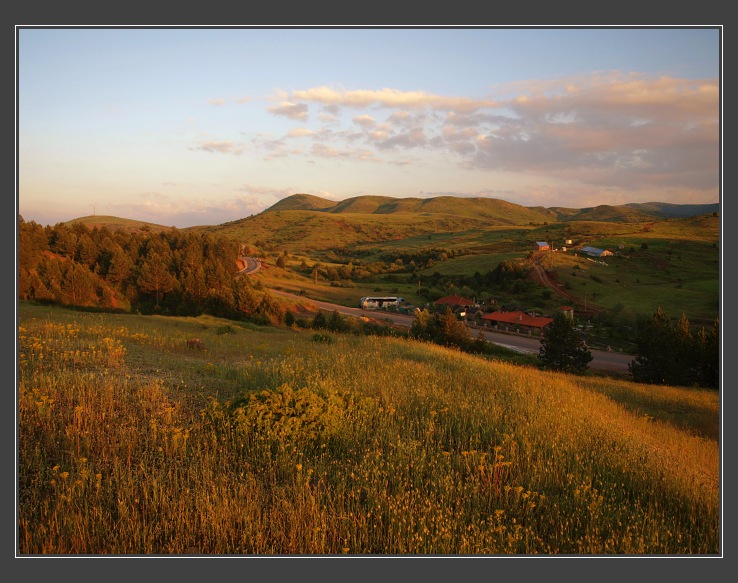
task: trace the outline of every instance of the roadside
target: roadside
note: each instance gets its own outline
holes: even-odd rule
[[[414,317],[408,315],[349,307],[311,299],[279,290],[270,289],[271,293],[286,298],[305,303],[311,303],[318,309],[330,312],[337,310],[339,314],[362,318],[368,317],[380,321],[388,321],[393,325],[407,329],[411,327]],[[523,354],[537,354],[540,350],[540,342],[538,338],[527,335],[488,330],[482,327],[470,326],[473,335],[481,331],[487,341]],[[614,352],[599,351],[590,349],[593,359],[590,364],[590,369],[616,373],[628,373],[628,364],[634,360],[632,356]]]

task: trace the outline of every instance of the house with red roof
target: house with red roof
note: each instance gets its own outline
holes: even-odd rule
[[[553,322],[553,318],[541,316],[531,316],[521,311],[503,312],[505,311],[496,311],[481,317],[486,326],[491,326],[497,329],[514,332],[520,332],[535,333],[539,334],[543,332],[544,328]]]
[[[450,295],[441,298],[435,301],[435,305],[440,306],[446,305],[452,308],[452,309],[470,307],[476,305],[473,301],[457,295]]]

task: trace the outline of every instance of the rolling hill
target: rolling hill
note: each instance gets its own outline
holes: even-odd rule
[[[296,194],[285,198],[258,214],[217,225],[194,226],[186,229],[222,235],[242,241],[261,242],[291,250],[310,249],[316,250],[355,245],[384,243],[445,233],[466,233],[474,229],[490,229],[512,227],[527,229],[542,229],[546,232],[530,236],[552,237],[547,229],[559,229],[577,224],[576,230],[586,230],[581,225],[636,225],[662,221],[668,218],[682,219],[705,216],[719,211],[719,204],[703,205],[676,205],[668,203],[635,203],[623,205],[603,205],[578,209],[562,207],[527,207],[499,199],[444,196],[430,198],[375,196],[361,196],[335,201],[307,194]],[[161,232],[173,227],[110,216],[86,216],[67,222],[84,224],[90,228],[103,226],[116,230]]]
[[[527,207],[495,198],[473,198],[446,196],[427,198],[398,198],[386,196],[359,196],[336,202],[303,194],[298,194],[285,198],[263,212],[309,210],[334,214],[372,214],[377,215],[410,214],[426,216],[436,215],[465,217],[487,222],[488,225],[516,225],[557,221],[556,213],[543,207]]]
[[[100,228],[105,227],[111,230],[115,231],[119,230],[131,232],[158,232],[171,230],[173,227],[131,219],[122,218],[114,216],[96,215],[92,215],[74,219],[63,223],[69,226],[78,223],[84,224],[87,228],[92,229],[96,227]]]

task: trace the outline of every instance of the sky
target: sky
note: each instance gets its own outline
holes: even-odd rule
[[[307,27],[191,28],[20,27],[16,28],[17,210],[25,220],[50,225],[89,215],[109,215],[179,227],[220,224],[257,214],[292,193],[306,193],[337,201],[363,195],[424,198],[443,195],[496,198],[527,206],[580,208],[636,202],[709,203],[720,202],[721,29],[714,28],[545,28],[537,27],[393,28]]]

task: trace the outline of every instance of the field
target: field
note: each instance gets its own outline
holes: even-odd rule
[[[718,392],[632,384],[624,381],[553,374],[402,339],[351,336],[245,324],[204,316],[189,318],[88,313],[22,303],[18,312],[18,493],[17,538],[19,554],[106,554],[511,555],[558,554],[712,555],[720,553],[719,398]],[[187,338],[201,338],[204,349],[187,348]]]

